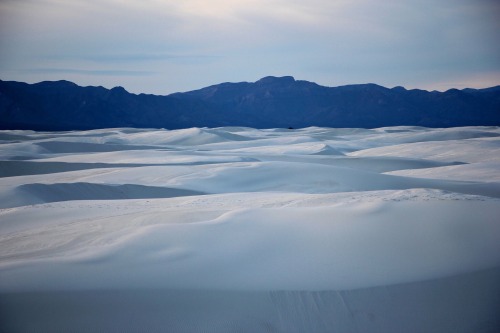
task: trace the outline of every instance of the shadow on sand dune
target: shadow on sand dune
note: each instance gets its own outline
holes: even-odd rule
[[[81,182],[79,183],[70,183],[42,184],[38,183],[21,185],[15,189],[20,195],[19,197],[23,198],[23,205],[76,200],[100,200],[133,199],[166,198],[184,196],[203,195],[203,192],[163,187],[158,187],[129,184],[117,185],[86,183]]]

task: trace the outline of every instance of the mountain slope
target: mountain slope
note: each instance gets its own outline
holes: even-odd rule
[[[114,127],[173,128],[232,126],[249,126],[258,128],[323,126],[334,127],[374,127],[404,125],[413,125],[433,127],[446,127],[472,125],[500,125],[500,88],[452,90],[444,92],[417,90],[407,90],[401,87],[390,89],[373,84],[365,84],[334,87],[324,87],[311,82],[298,80],[286,75],[286,77],[266,77],[254,83],[224,83],[193,91],[162,96],[129,93],[120,86],[109,90],[102,87],[82,87],[67,81],[43,82],[35,84],[0,81],[0,129],[72,130]]]

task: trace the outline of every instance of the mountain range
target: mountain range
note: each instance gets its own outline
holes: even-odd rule
[[[471,126],[475,125],[500,126],[500,86],[483,89],[453,89],[443,92],[414,89],[408,90],[402,87],[387,88],[374,84],[362,84],[333,87],[322,86],[312,82],[297,80],[290,76],[280,77],[269,76],[255,82],[223,83],[192,91],[167,95],[131,94],[121,87],[109,89],[94,86],[82,87],[68,81],[46,81],[33,84],[11,81],[0,81],[0,129],[67,130],[124,127],[175,129],[193,127],[245,126],[257,128],[296,128],[312,126],[335,127],[357,127],[368,128],[403,125],[439,127]]]

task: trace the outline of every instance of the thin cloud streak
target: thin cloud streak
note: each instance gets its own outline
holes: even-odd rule
[[[59,55],[55,54],[44,56],[42,60],[59,61],[81,61],[106,64],[113,63],[134,63],[153,62],[176,61],[180,60],[185,61],[205,62],[220,58],[222,56],[212,55],[193,55],[185,54],[187,55],[175,54],[145,54],[138,53],[136,54],[94,54],[84,55],[86,54]]]
[[[28,73],[36,73],[59,74],[80,74],[96,76],[147,76],[154,75],[156,72],[146,71],[122,70],[88,70],[82,69],[60,68],[32,68],[30,69],[22,70],[23,72]]]

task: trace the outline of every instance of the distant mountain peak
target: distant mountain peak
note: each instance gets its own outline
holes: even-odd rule
[[[111,89],[111,92],[117,93],[124,94],[128,93],[124,87],[120,86],[116,86]]]
[[[295,82],[295,78],[292,76],[274,77],[276,76],[267,76],[263,78],[262,78],[255,83],[260,84],[273,84],[277,83],[282,84],[288,84],[293,83]]]
[[[33,85],[52,87],[57,87],[55,86],[62,87],[78,87],[78,85],[70,81],[66,80],[59,80],[57,81],[42,81],[38,83],[36,83]]]
[[[402,86],[396,86],[391,89],[394,91],[401,92],[405,92],[408,90]]]

